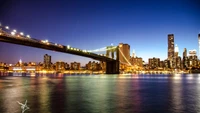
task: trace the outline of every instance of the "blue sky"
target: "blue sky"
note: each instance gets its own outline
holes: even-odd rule
[[[40,39],[47,39],[53,42],[60,43],[64,45],[70,45],[77,48],[90,50],[107,46],[111,44],[117,45],[120,43],[128,43],[131,47],[131,53],[133,49],[136,51],[137,56],[142,57],[144,61],[148,61],[148,58],[157,57],[161,58],[162,61],[167,58],[167,34],[174,34],[175,38],[175,44],[178,44],[180,55],[182,57],[183,48],[198,50],[198,33],[200,33],[200,0],[126,0],[128,1],[120,0],[67,0],[63,1],[51,0],[50,1],[46,0],[42,1],[38,0],[21,0],[17,1],[13,0],[6,0],[0,4],[0,22],[3,24],[8,25],[12,28],[30,35],[35,38]],[[87,63],[90,59],[82,57],[50,51],[34,48],[4,43],[0,42],[0,61],[8,63],[15,63],[21,58],[22,60],[27,62],[31,61],[42,62],[44,53],[52,56],[52,62],[61,61],[69,62],[76,61],[80,62],[83,64]]]

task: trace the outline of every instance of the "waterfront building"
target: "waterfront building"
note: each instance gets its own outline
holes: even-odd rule
[[[185,69],[189,67],[189,60],[187,56],[184,56],[183,59],[183,69]]]
[[[188,49],[184,48],[183,57],[187,57],[187,50]]]
[[[70,66],[66,61],[65,66],[65,70],[69,70],[70,68]]]
[[[127,64],[131,61],[129,61],[130,59],[130,45],[121,43],[119,45],[119,61],[124,63],[128,63]]]
[[[168,34],[168,59],[170,62],[170,68],[174,68],[175,64],[174,59],[174,34]]]
[[[189,59],[189,67],[192,68],[197,68],[198,66],[198,59],[196,55],[190,55],[188,61]]]
[[[132,58],[135,58],[136,56],[135,50],[133,50],[132,54]]]
[[[100,61],[100,65],[102,70],[105,71],[106,71],[106,62]]]
[[[168,59],[171,60],[173,59],[174,55],[174,34],[169,34],[168,37]]]
[[[36,70],[36,66],[9,66],[9,71],[16,72],[27,72],[27,73],[31,72],[35,72]]]
[[[158,58],[152,57],[154,58],[149,58],[149,68],[152,69],[158,69],[156,68],[160,67],[160,59]]]
[[[189,56],[197,56],[196,50],[194,48],[193,50],[189,50]]]
[[[176,69],[181,69],[181,57],[179,56],[177,57],[176,58]]]
[[[51,67],[51,55],[50,57],[47,53],[46,55],[45,53],[44,58],[43,68],[49,70]]]
[[[97,62],[93,61],[94,62],[89,61],[87,65],[86,63],[86,69],[89,70],[101,70],[101,64]]]
[[[31,66],[36,66],[36,63],[34,62],[30,62],[26,65]]]
[[[60,61],[58,61],[57,63],[56,61],[56,65],[55,68],[56,66],[56,71],[65,71],[65,63]]]
[[[175,46],[175,57],[177,58],[179,54],[179,49],[177,43]]]
[[[199,52],[199,60],[200,58],[200,34],[198,34],[198,40]]]
[[[71,65],[71,70],[79,70],[80,68],[80,63],[76,62],[72,62]]]
[[[130,62],[132,66],[133,64],[134,68],[141,69],[143,68],[143,61],[141,57],[131,57]]]
[[[160,68],[164,68],[165,66],[165,62],[164,61],[160,61],[160,65],[159,63],[160,67]]]

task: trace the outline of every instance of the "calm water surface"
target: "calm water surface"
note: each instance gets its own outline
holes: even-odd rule
[[[57,75],[27,75],[23,77],[19,74],[12,76],[0,76],[0,113],[21,113],[21,108],[17,101],[23,103],[27,100],[27,104],[30,109],[24,112],[27,113],[196,113],[200,112],[200,75],[196,74],[192,74],[182,75],[178,74],[174,75],[70,75],[65,75],[61,74]]]

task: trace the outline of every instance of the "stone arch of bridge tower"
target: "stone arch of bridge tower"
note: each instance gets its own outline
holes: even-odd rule
[[[114,59],[114,56],[116,56],[116,60],[119,60],[119,54],[118,45],[117,47],[115,46],[107,46],[106,49],[106,56],[110,58]]]

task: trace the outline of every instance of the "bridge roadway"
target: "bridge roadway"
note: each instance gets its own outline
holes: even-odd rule
[[[88,52],[83,52],[83,50],[78,49],[76,50],[67,48],[67,46],[60,45],[58,44],[59,45],[54,45],[49,43],[47,44],[48,43],[37,42],[40,40],[36,40],[28,38],[16,38],[5,36],[0,36],[0,40],[1,42],[5,42],[15,44],[27,46],[31,46],[32,47],[44,49],[49,50],[60,52],[67,53],[71,54],[76,55],[82,56],[94,59],[96,60],[108,62],[109,61],[114,61],[114,59],[108,58],[109,57],[99,55],[94,53]]]

